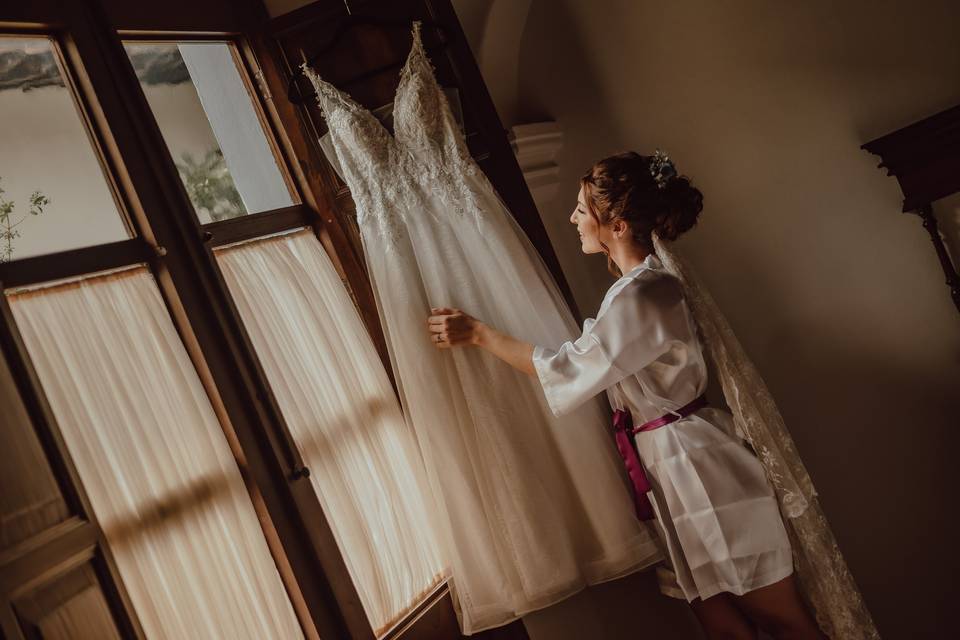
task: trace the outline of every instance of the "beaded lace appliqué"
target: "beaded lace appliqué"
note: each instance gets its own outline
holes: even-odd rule
[[[395,249],[406,235],[405,217],[437,208],[425,206],[421,198],[427,193],[445,212],[480,226],[483,216],[478,198],[469,184],[471,180],[482,176],[482,172],[470,156],[444,93],[436,79],[435,70],[424,50],[420,33],[421,22],[413,22],[411,50],[401,71],[394,102],[394,132],[392,136],[373,114],[335,86],[323,80],[305,62],[301,67],[314,86],[318,103],[327,122],[333,144],[356,205],[358,224],[362,230],[375,231],[385,242],[385,250]]]

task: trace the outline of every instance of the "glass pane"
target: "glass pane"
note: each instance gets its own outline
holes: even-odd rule
[[[104,174],[62,70],[54,43],[49,38],[0,36],[0,206],[0,262],[36,255],[126,239],[129,235]]]
[[[0,430],[0,534],[0,549],[5,549],[64,520],[69,515],[67,508],[16,388],[6,361],[0,355],[0,407],[2,411],[2,426]]]
[[[201,223],[206,223],[294,205],[291,193],[237,64],[232,45],[220,42],[162,43],[140,43],[126,42],[125,46],[152,110]]]

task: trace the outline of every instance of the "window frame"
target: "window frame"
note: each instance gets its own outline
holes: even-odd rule
[[[290,597],[304,625],[325,639],[374,637],[331,530],[310,485],[272,393],[213,258],[212,248],[308,225],[327,252],[357,306],[391,378],[392,372],[378,313],[362,255],[349,226],[353,206],[348,191],[326,162],[315,139],[317,128],[307,109],[292,104],[285,95],[291,68],[280,41],[286,32],[310,22],[309,29],[357,9],[429,16],[451,27],[452,40],[442,63],[448,76],[456,78],[476,126],[466,134],[478,162],[498,187],[522,226],[537,244],[569,302],[573,300],[502,128],[449,0],[410,0],[399,5],[361,0],[322,0],[272,20],[261,0],[169,0],[163,4],[102,0],[95,2],[36,0],[0,10],[0,27],[32,28],[48,33],[58,29],[69,37],[64,56],[84,63],[75,70],[81,94],[95,98],[89,109],[93,130],[104,132],[103,150],[122,193],[132,195],[128,213],[137,236],[121,243],[37,257],[0,265],[0,289],[140,263],[150,264],[174,321],[201,377],[214,395],[219,415],[247,457],[244,463],[270,518],[264,529],[272,548],[281,551],[281,574],[299,590]],[[299,205],[200,226],[119,38],[161,38],[233,39],[253,97],[300,196]],[[444,583],[419,604],[384,637],[460,636],[449,590]],[[24,396],[42,394],[26,353],[18,341]],[[5,297],[0,294],[0,346],[18,343]],[[483,637],[526,638],[521,623],[486,633]]]
[[[0,32],[49,36],[58,44],[66,77],[96,152],[124,203],[132,239],[16,260],[0,265],[0,286],[3,290],[145,263],[156,278],[172,319],[202,379],[229,441],[236,441],[243,452],[238,462],[256,487],[255,501],[267,540],[307,638],[373,637],[317,498],[305,479],[307,474],[260,367],[207,243],[212,231],[202,231],[116,31],[103,9],[88,3],[49,4],[44,1],[0,14]],[[144,636],[77,476],[4,294],[0,295],[0,344],[32,423],[56,472],[66,469],[67,477],[56,475],[69,507],[82,516],[57,526],[53,543],[0,556],[10,578],[2,583],[4,594],[15,593],[55,564],[93,559],[95,567],[106,566],[105,594],[124,637]],[[260,217],[252,226],[262,230],[263,222],[300,225],[307,216],[302,204]],[[4,636],[22,638],[13,602],[4,595],[0,616]],[[234,33],[209,33],[221,39]]]

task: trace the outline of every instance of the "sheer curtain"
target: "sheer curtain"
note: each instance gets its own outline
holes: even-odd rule
[[[172,322],[151,273],[143,267],[10,295],[11,307],[66,442],[148,638],[286,639],[303,637],[237,465],[201,383]]]
[[[443,578],[444,564],[433,534],[429,488],[415,437],[405,422],[388,376],[360,317],[326,253],[311,231],[299,231],[217,250],[218,261],[293,436],[311,472],[310,479],[320,499],[375,632],[382,633]]]

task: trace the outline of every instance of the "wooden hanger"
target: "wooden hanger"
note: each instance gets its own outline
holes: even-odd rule
[[[402,20],[359,14],[349,14],[339,23],[333,36],[325,43],[307,57],[305,61],[307,65],[312,67],[316,61],[324,55],[335,49],[345,34],[356,26],[369,25],[395,29],[401,27],[408,31],[413,27],[410,20]],[[406,60],[406,56],[401,60],[366,71],[342,82],[342,86],[349,86],[388,71],[401,68]],[[302,70],[298,68],[289,81],[287,89],[288,98],[292,104],[304,104],[306,101],[297,82],[304,76]],[[431,49],[437,51],[444,49],[449,41],[447,29],[441,24],[431,20],[421,20],[422,26],[434,29],[439,35],[440,45]]]

